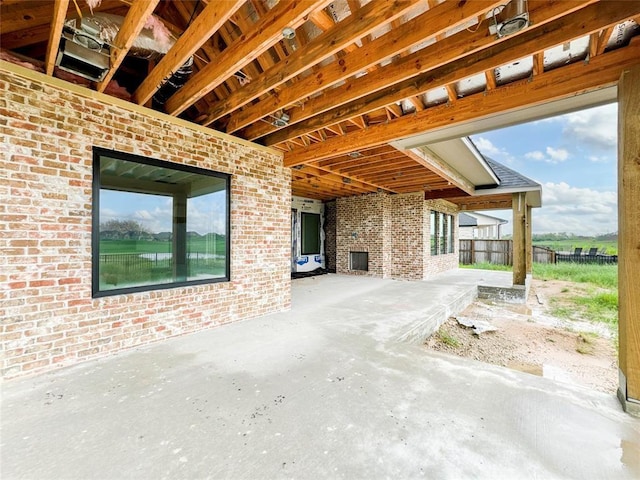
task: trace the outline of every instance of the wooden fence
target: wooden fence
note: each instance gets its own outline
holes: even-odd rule
[[[501,240],[461,239],[459,242],[459,262],[464,265],[468,265],[476,263],[488,263],[500,265],[513,265],[513,247],[512,240]],[[617,264],[618,260],[617,255],[592,254],[580,254],[561,252],[557,252],[547,247],[537,246],[533,245],[532,250],[533,263],[559,263],[563,262],[582,263],[609,264]]]
[[[464,265],[468,265],[476,263],[488,263],[500,265],[513,265],[513,245],[512,240],[499,240],[461,239],[459,242],[459,262]],[[556,255],[554,251],[545,247],[533,246],[533,262],[538,263],[556,263]]]
[[[512,265],[513,261],[513,249],[511,240],[460,239],[459,242],[459,260],[461,264],[468,265],[478,263],[488,263],[500,265]]]

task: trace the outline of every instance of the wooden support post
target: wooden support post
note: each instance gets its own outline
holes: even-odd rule
[[[526,193],[514,193],[512,197],[513,221],[513,285],[525,285],[526,273]]]
[[[526,239],[525,243],[526,247],[526,274],[531,276],[532,272],[533,256],[532,233],[532,207],[528,205],[526,207]]]
[[[626,411],[640,417],[640,283],[637,279],[640,268],[640,114],[640,63],[632,68],[622,74],[618,86],[618,211],[619,233],[619,263],[618,267],[619,285],[619,358],[620,382],[618,395]]]
[[[173,252],[173,263],[174,281],[182,282],[187,280],[188,273],[187,230],[187,197],[186,193],[175,193],[173,199]]]

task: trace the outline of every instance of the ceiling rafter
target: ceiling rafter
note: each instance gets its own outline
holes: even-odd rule
[[[414,5],[417,0],[396,1],[392,0],[378,0],[370,3],[355,15],[350,16],[322,34],[310,41],[304,46],[288,56],[285,66],[277,64],[247,85],[213,107],[204,125],[208,125],[225,115],[238,108],[242,107],[256,98],[281,85],[313,65],[317,64],[336,53],[368,33],[403,14]],[[227,130],[238,129],[231,120]]]
[[[460,59],[485,50],[491,46],[505,44],[509,45],[521,35],[531,30],[529,29],[510,37],[510,42],[498,41],[493,37],[487,36],[484,29],[474,31],[464,30],[375,71],[367,75],[367,81],[361,83],[354,79],[332,90],[330,95],[325,95],[314,98],[306,103],[304,109],[295,109],[290,112],[290,125],[266,136],[265,143],[271,145],[280,142],[290,136],[295,136],[295,132],[298,128],[295,123],[320,115],[339,106],[378,91],[405,80],[408,82],[420,75],[426,75],[431,71]],[[588,0],[581,2],[557,2],[544,9],[540,7],[536,10],[529,10],[534,26],[531,28],[542,29],[550,19],[558,19],[560,12],[575,11],[577,5],[581,6],[592,2]],[[255,125],[244,131],[246,138],[255,139],[274,129],[260,125]],[[420,92],[413,92],[401,98],[413,97]],[[332,123],[328,120],[325,124]]]
[[[134,41],[144,27],[147,20],[153,13],[160,0],[134,0],[130,7],[116,36],[111,50],[110,65],[109,69],[102,80],[96,86],[97,91],[104,92],[108,84],[125,58]]]
[[[352,188],[356,188],[367,191],[375,190],[382,187],[379,185],[372,184],[354,176],[349,176],[336,173],[329,169],[310,165],[306,165],[302,170],[294,171],[298,174],[305,173],[309,175],[313,178],[314,177],[335,183],[348,185]],[[344,183],[347,178],[349,183]]]
[[[485,92],[459,99],[454,106],[444,105],[431,108],[422,112],[404,116],[391,122],[374,126],[366,130],[352,132],[336,140],[330,139],[323,143],[290,152],[285,155],[284,164],[289,167],[336,156],[358,149],[371,147],[434,129],[459,124],[515,109],[522,108],[571,96],[577,93],[583,93],[615,84],[624,70],[635,64],[640,56],[640,42],[636,39],[627,47],[597,56],[588,63],[578,62],[548,71],[532,78],[519,81]]]
[[[222,2],[215,1],[208,4],[202,12],[195,18],[193,22],[146,78],[134,94],[134,101],[139,104],[144,104],[149,100],[162,84],[164,79],[168,77],[187,61],[215,32],[219,30],[229,18],[242,4],[244,0],[230,0]],[[208,65],[216,65],[215,62]]]
[[[69,0],[54,0],[53,12],[50,29],[49,40],[46,53],[45,62],[45,73],[48,75],[52,75],[54,70],[54,66],[66,15],[69,4]]]
[[[491,0],[480,0],[464,4],[462,11],[456,2],[446,2],[423,13],[348,55],[339,62],[327,65],[314,75],[298,82],[295,89],[290,89],[280,95],[278,99],[258,103],[231,116],[231,127],[226,131],[230,133],[276,111],[286,105],[291,105],[300,100],[348,78],[424,40],[425,36],[433,36],[476,16],[479,11],[486,11],[501,3]],[[248,128],[245,132],[246,137],[252,139],[260,137],[275,129],[259,125]],[[316,100],[312,99],[302,107],[296,107],[290,114],[292,119],[305,113]],[[425,35],[424,26],[429,25],[429,33]],[[403,68],[415,69],[414,65]]]
[[[632,2],[600,2],[586,7],[569,17],[563,17],[543,26],[535,25],[513,38],[507,43],[497,44],[458,59],[438,68],[407,79],[312,118],[298,125],[294,125],[268,136],[265,140],[265,144],[270,145],[284,141],[288,135],[295,136],[303,135],[307,130],[314,129],[358,115],[363,115],[397,101],[418,94],[482,73],[486,70],[511,63],[523,57],[566,42],[620,21],[640,10],[640,3]],[[575,24],[579,24],[581,29],[575,30]],[[331,97],[338,98],[338,94]]]
[[[280,2],[257,22],[252,30],[227,48],[223,57],[217,63],[211,63],[191,77],[191,79],[166,102],[166,111],[173,115],[178,115],[197,100],[208,93],[234,73],[263,53],[281,38],[283,28],[287,27],[296,28],[303,23],[311,12],[327,5],[331,0],[312,0],[301,2]],[[214,2],[210,5],[223,4],[227,2]]]

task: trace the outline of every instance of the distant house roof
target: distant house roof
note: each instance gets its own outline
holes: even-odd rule
[[[504,224],[508,223],[508,220],[478,212],[469,211],[465,213],[465,215],[474,218],[477,226],[488,225],[495,225]]]
[[[484,156],[485,161],[489,167],[495,174],[499,181],[499,185],[480,185],[476,187],[476,192],[484,194],[495,194],[508,193],[527,192],[528,201],[530,206],[535,207],[540,207],[542,203],[542,186],[537,182],[519,173],[489,157]]]
[[[499,179],[500,183],[499,187],[505,188],[536,187],[540,187],[540,184],[517,172],[511,169],[489,157],[483,157]]]
[[[459,226],[462,227],[470,227],[477,226],[477,219],[463,212],[460,212],[458,217],[459,221]]]

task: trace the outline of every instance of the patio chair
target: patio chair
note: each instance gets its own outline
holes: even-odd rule
[[[571,257],[573,261],[578,261],[581,259],[582,255],[582,247],[576,247],[573,254],[571,254]]]
[[[595,257],[598,253],[598,248],[596,247],[591,247],[587,255],[590,257]]]

